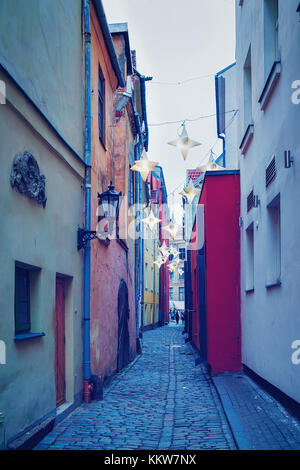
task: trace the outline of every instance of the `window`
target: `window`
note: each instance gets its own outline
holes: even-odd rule
[[[131,207],[134,203],[134,192],[135,188],[134,181],[135,172],[131,171],[130,170],[130,165],[129,167],[129,171],[128,192],[128,203]]]
[[[278,53],[278,0],[265,0],[264,3],[264,66],[265,80],[269,75],[274,63],[278,58],[279,54]]]
[[[179,253],[180,251],[179,258],[179,259],[184,260],[185,258],[185,248],[179,248]]]
[[[174,279],[174,272],[169,272],[169,279],[172,280]]]
[[[252,77],[251,54],[251,46],[248,52],[244,66],[244,130],[246,131],[249,126],[252,122]]]
[[[254,288],[254,237],[253,222],[246,230],[246,291],[252,291]]]
[[[155,268],[151,267],[151,276],[150,287],[152,291],[154,287],[154,269]]]
[[[181,274],[179,274],[179,279],[184,279],[184,272]]]
[[[184,299],[184,287],[179,287],[179,301],[183,301]]]
[[[29,270],[23,269],[16,266],[15,271],[15,333],[21,333],[30,331],[31,324],[30,323],[30,283]]]
[[[267,281],[266,286],[269,287],[280,284],[281,272],[281,235],[280,212],[280,195],[277,195],[267,207],[267,256],[266,264],[267,272]]]
[[[145,288],[147,289],[149,288],[148,283],[148,264],[146,261],[145,266],[145,276],[144,280],[145,284]]]
[[[169,288],[169,300],[173,300],[173,288]]]
[[[99,65],[98,84],[98,118],[99,138],[104,146],[105,144],[105,84],[102,72],[100,67]]]
[[[148,304],[145,304],[144,313],[144,325],[146,325],[148,320],[147,319],[147,312]]]

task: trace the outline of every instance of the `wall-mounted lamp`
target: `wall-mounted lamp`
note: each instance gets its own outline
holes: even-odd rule
[[[119,203],[121,192],[119,193],[114,190],[114,186],[111,181],[107,191],[100,194],[98,192],[98,198],[99,202],[98,209],[98,224],[101,220],[106,219],[108,223],[108,227],[104,231],[103,233],[99,231],[88,231],[78,227],[77,238],[77,246],[78,250],[86,246],[87,241],[99,238],[103,235],[111,234],[113,232],[114,224],[118,220],[119,212]],[[118,225],[117,228],[118,231]]]
[[[291,168],[292,164],[293,166],[294,160],[292,156],[291,157],[291,152],[289,151],[285,151],[284,154],[284,164],[285,168]],[[300,8],[300,3],[299,6]]]

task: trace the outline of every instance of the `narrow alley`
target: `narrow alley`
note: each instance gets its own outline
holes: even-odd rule
[[[113,379],[110,386],[104,390],[104,401],[95,401],[90,404],[83,404],[61,422],[37,445],[36,450],[206,450],[249,450],[280,449],[291,450],[300,448],[300,423],[271,396],[245,375],[241,374],[226,374],[210,377],[204,364],[195,365],[195,358],[190,344],[185,342],[182,326],[171,322],[168,326],[147,331],[144,335],[143,352],[137,359]]]
[[[40,442],[35,449],[73,449],[112,449],[124,450],[135,449],[210,449],[235,449],[235,444],[216,392],[204,368],[195,365],[190,349],[185,345],[182,326],[171,325],[144,333],[143,353],[135,362],[114,379],[110,387],[104,392],[104,400],[81,405]]]

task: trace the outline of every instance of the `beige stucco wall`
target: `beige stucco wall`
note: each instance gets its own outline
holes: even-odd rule
[[[0,69],[0,80],[5,80],[7,93],[6,104],[0,106],[0,138],[1,146],[0,169],[0,266],[1,272],[0,295],[0,339],[6,343],[6,365],[0,365],[0,410],[5,416],[6,435],[9,440],[29,426],[49,413],[55,413],[56,405],[54,366],[54,317],[56,272],[67,276],[66,287],[66,400],[71,403],[82,388],[82,334],[81,329],[82,307],[82,274],[83,270],[82,253],[77,251],[77,227],[82,225],[83,203],[82,183],[84,174],[84,165],[64,144],[30,102],[5,74]],[[45,332],[45,337],[18,342],[14,341],[14,277],[16,260],[40,268],[37,278],[37,288],[32,300],[32,332]],[[45,208],[13,189],[10,184],[10,174],[15,154],[22,154],[26,150],[33,154],[39,164],[40,172],[46,176],[46,188],[47,204]]]

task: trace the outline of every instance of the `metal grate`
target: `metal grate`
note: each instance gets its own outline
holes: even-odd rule
[[[254,206],[254,194],[253,190],[252,190],[247,197],[247,212],[249,212]]]
[[[276,177],[276,163],[275,156],[274,156],[269,164],[266,169],[266,188]]]

